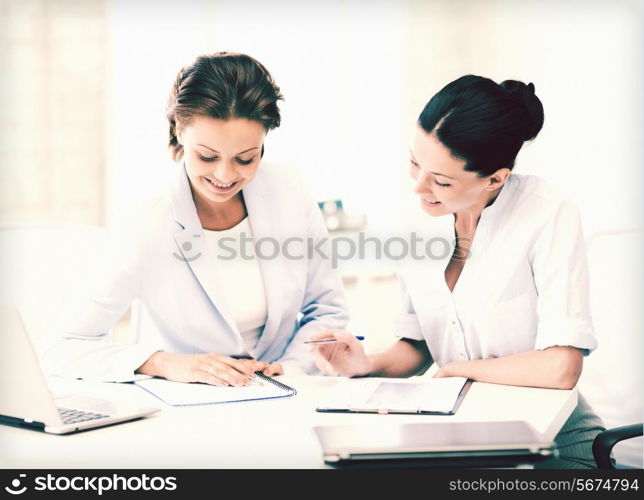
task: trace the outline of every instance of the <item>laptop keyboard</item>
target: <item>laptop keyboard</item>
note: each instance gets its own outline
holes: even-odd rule
[[[109,415],[94,412],[86,411],[64,408],[58,408],[64,424],[70,424],[82,422],[89,421],[101,418],[108,417]]]

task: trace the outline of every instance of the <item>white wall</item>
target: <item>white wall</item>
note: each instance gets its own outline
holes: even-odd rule
[[[108,135],[107,208],[108,222],[124,217],[129,207],[139,198],[147,195],[171,173],[173,168],[167,148],[167,122],[165,118],[165,106],[172,83],[181,67],[204,48],[204,28],[201,1],[168,2],[112,0],[109,5],[110,48],[108,69],[110,94],[105,104],[109,118]]]
[[[545,107],[546,123],[540,135],[520,153],[516,171],[541,175],[569,190],[581,205],[587,234],[596,230],[642,227],[642,205],[640,201],[642,153],[642,2],[637,0],[596,1],[576,0],[551,1],[521,0],[450,1],[306,2],[212,1],[162,2],[111,0],[111,99],[107,105],[111,114],[109,214],[116,215],[172,168],[167,156],[164,108],[167,94],[178,69],[196,55],[225,49],[249,53],[267,65],[285,94],[282,127],[268,136],[266,160],[297,164],[304,172],[318,198],[343,197],[349,210],[368,214],[373,227],[400,216],[401,201],[413,198],[406,171],[407,147],[418,114],[428,99],[446,83],[468,72],[501,80],[511,78],[534,82]],[[422,217],[415,202],[403,211],[405,216]]]
[[[642,25],[643,3],[638,0],[593,1],[569,0],[554,1],[506,0],[427,2],[408,0],[409,11],[406,53],[407,122],[412,122],[430,97],[447,83],[464,74],[470,73],[489,77],[498,82],[507,79],[532,81],[545,108],[545,125],[536,140],[524,146],[516,165],[516,172],[540,175],[562,186],[574,196],[581,206],[587,233],[598,230],[641,227],[643,210],[640,193],[642,186]]]
[[[299,165],[318,198],[342,197],[350,209],[371,214],[373,222],[385,219],[391,212],[382,200],[402,196],[400,171],[396,167],[404,160],[403,119],[403,95],[404,9],[395,2],[378,2],[366,8],[366,2],[264,2],[194,1],[177,3],[161,2],[151,10],[149,2],[112,1],[111,101],[109,105],[112,114],[110,212],[114,218],[123,213],[130,202],[150,188],[150,180],[161,170],[167,173],[166,124],[163,112],[168,92],[178,70],[199,54],[225,50],[249,53],[268,67],[285,95],[282,126],[267,137],[265,160]]]

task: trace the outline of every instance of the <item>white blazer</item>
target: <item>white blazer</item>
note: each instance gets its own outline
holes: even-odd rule
[[[222,305],[225,292],[218,286],[216,275],[212,270],[214,256],[208,254],[202,226],[197,214],[185,168],[181,164],[176,178],[165,193],[145,203],[127,227],[119,227],[119,236],[114,238],[104,278],[90,301],[72,308],[65,315],[56,340],[44,349],[41,358],[46,371],[52,374],[107,381],[128,381],[139,377],[133,372],[157,350],[175,353],[215,353],[231,356],[243,354],[244,345],[236,324]],[[264,238],[281,243],[290,238],[287,255],[281,252],[274,258],[259,258],[269,313],[255,351],[257,359],[269,362],[282,362],[286,370],[300,369],[307,373],[317,372],[310,350],[303,342],[314,331],[345,328],[349,320],[340,278],[332,268],[329,252],[306,252],[327,237],[326,227],[317,205],[299,181],[299,176],[275,165],[261,164],[254,179],[242,190],[255,243]],[[107,339],[108,333],[135,299],[139,299],[153,328],[142,328],[134,344],[114,344]],[[274,246],[273,242],[267,245],[262,255],[270,255]]]

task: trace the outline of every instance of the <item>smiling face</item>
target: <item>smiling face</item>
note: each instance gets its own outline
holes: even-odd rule
[[[255,177],[260,160],[261,150],[265,136],[265,130],[261,123],[241,118],[217,119],[205,116],[193,116],[186,126],[179,128],[177,136],[179,143],[183,146],[185,166],[197,203],[204,204],[212,207],[235,198],[248,183]]]
[[[420,196],[421,207],[432,216],[437,216],[460,212],[479,212],[497,195],[510,172],[507,168],[498,169],[492,176],[482,178],[475,172],[471,172],[464,169],[466,162],[453,156],[448,148],[441,143],[434,133],[428,133],[418,126],[411,151],[410,174],[416,182],[414,191]]]

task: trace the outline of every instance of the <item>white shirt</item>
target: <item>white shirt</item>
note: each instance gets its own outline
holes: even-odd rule
[[[208,256],[213,262],[213,270],[216,282],[222,288],[225,302],[222,307],[226,309],[237,326],[242,338],[247,355],[255,356],[255,348],[267,320],[268,310],[265,290],[260,266],[254,251],[254,242],[248,216],[234,227],[223,231],[204,230],[206,245]]]
[[[426,341],[434,361],[440,366],[458,360],[494,358],[557,345],[578,347],[587,354],[597,346],[589,308],[589,285],[584,241],[579,213],[575,205],[552,186],[537,177],[511,174],[494,203],[483,210],[471,248],[471,253],[452,292],[448,288],[443,273],[452,254],[411,265],[401,272],[404,310],[397,323],[396,336]],[[427,217],[427,237],[444,237],[453,245],[454,237],[454,215]]]

